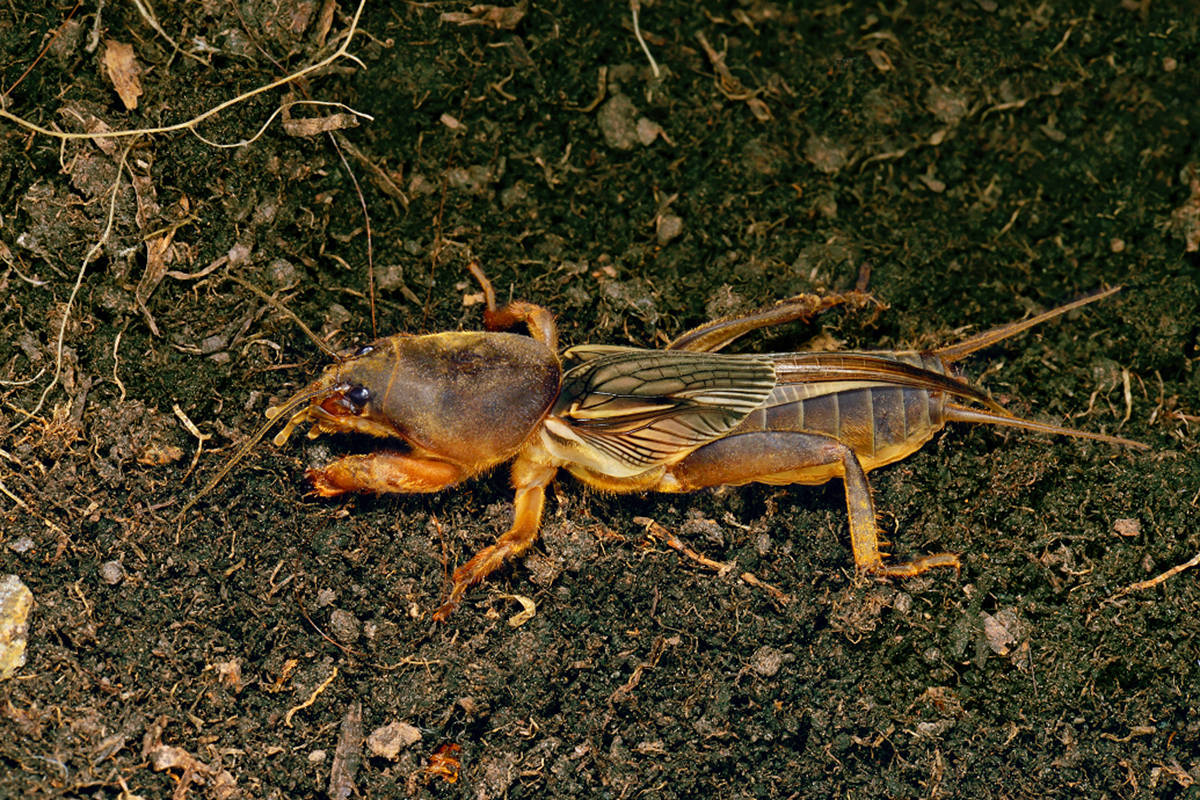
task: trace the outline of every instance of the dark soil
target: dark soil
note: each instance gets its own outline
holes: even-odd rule
[[[15,573],[34,595],[26,665],[0,686],[0,797],[461,797],[465,798],[1200,797],[1200,567],[1124,593],[1200,552],[1200,104],[1200,19],[1190,3],[952,4],[921,9],[883,4],[645,3],[639,19],[658,77],[637,42],[627,4],[547,3],[469,23],[468,3],[368,4],[348,59],[232,105],[188,130],[100,141],[59,139],[0,118],[0,575]],[[387,333],[481,327],[468,259],[479,258],[501,294],[553,309],[564,341],[659,346],[700,321],[798,293],[866,287],[891,307],[880,314],[837,311],[751,338],[742,349],[931,347],[1119,282],[1122,294],[974,356],[964,369],[1016,413],[1147,442],[1150,451],[958,425],[906,461],[872,474],[877,505],[898,556],[959,551],[964,566],[894,583],[855,579],[842,487],[750,487],[691,495],[603,496],[564,476],[551,491],[541,539],[531,554],[474,589],[448,625],[431,623],[452,569],[506,528],[512,499],[505,470],[439,494],[324,501],[305,496],[304,468],[373,442],[295,438],[257,450],[176,526],[174,515],[279,403],[309,381],[328,360],[292,319],[246,287],[266,291],[339,351]],[[181,53],[129,3],[12,3],[0,7],[0,88],[7,113],[62,133],[172,125],[330,55],[350,28],[350,3],[157,0],[152,10]],[[392,754],[362,739],[393,722],[416,726],[421,738]],[[664,545],[643,517],[733,570],[718,575]],[[339,102],[373,118],[331,134],[305,128],[346,110],[287,102]],[[141,94],[130,110],[109,75],[132,57]],[[516,628],[517,595],[533,598],[538,612]]]

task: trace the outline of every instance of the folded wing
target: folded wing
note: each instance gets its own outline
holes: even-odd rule
[[[686,351],[657,351],[626,348],[584,346],[567,351],[563,358],[567,368],[558,404],[550,415],[566,423],[574,439],[618,463],[620,471],[640,471],[677,461],[696,448],[728,433],[769,396],[776,383],[772,357],[756,355],[727,355]]]

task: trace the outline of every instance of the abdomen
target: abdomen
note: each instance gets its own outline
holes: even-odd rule
[[[828,436],[852,448],[866,471],[899,460],[923,446],[944,424],[943,409],[947,397],[942,391],[894,385],[871,381],[830,380],[804,383],[783,383],[775,387],[768,398],[744,420],[733,433],[770,432],[796,432]],[[938,358],[917,353],[888,354],[888,359],[944,375],[947,368]]]

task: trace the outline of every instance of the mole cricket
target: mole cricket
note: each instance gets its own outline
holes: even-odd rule
[[[268,420],[182,509],[179,518],[215,486],[279,420],[288,419],[273,441],[281,447],[296,427],[308,422],[310,439],[325,433],[358,433],[387,440],[385,449],[342,457],[306,472],[316,494],[328,498],[351,492],[390,493],[437,492],[511,461],[515,517],[509,530],[454,571],[449,595],[432,617],[445,622],[470,587],[531,547],[538,534],[547,486],[561,468],[588,485],[607,492],[688,492],[709,487],[752,483],[818,485],[838,477],[844,483],[853,558],[859,574],[907,577],[937,567],[959,567],[956,553],[936,553],[901,562],[886,561],[866,473],[912,455],[949,422],[985,423],[1145,449],[1141,442],[1012,416],[986,393],[963,380],[952,366],[967,355],[1117,292],[1117,286],[934,350],[725,354],[718,351],[748,332],[810,317],[837,305],[863,306],[875,301],[864,292],[794,296],[764,309],[711,321],[680,335],[661,350],[585,344],[558,351],[555,316],[542,306],[518,300],[498,308],[493,288],[477,262],[468,267],[485,291],[485,331],[385,336],[327,367],[320,377],[282,405],[268,410]],[[524,325],[529,335],[502,331]]]

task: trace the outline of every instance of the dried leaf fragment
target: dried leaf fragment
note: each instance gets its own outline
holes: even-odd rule
[[[113,40],[108,40],[105,45],[104,62],[105,70],[126,110],[132,110],[137,108],[139,98],[143,92],[140,83],[140,68],[137,62],[131,45]]]
[[[231,800],[239,796],[239,792],[236,780],[230,772],[217,766],[213,766],[197,759],[182,748],[164,745],[160,745],[156,747],[144,748],[144,755],[149,757],[151,768],[157,771],[178,770],[182,773],[178,778],[179,783],[175,793],[176,797],[186,796],[187,786],[194,781],[210,786],[210,795],[218,800]]]
[[[528,9],[528,0],[522,0],[518,5],[507,7],[485,4],[471,6],[466,12],[444,12],[440,17],[440,21],[463,25],[486,25],[499,30],[513,30],[526,14]]]
[[[530,598],[522,595],[514,594],[506,594],[501,597],[517,601],[522,607],[522,611],[514,615],[506,621],[509,626],[514,628],[519,627],[527,622],[535,616],[537,611],[536,603]]]
[[[335,113],[324,116],[318,117],[287,118],[281,123],[286,134],[295,137],[310,137],[334,131],[357,127],[359,123],[358,117],[350,113]]]
[[[895,68],[892,61],[885,51],[877,48],[868,48],[867,54],[872,63],[880,73],[886,73],[894,70]]]
[[[989,647],[996,655],[1005,656],[1010,655],[1021,641],[1025,639],[1028,627],[1013,608],[1001,608],[995,615],[981,614],[981,619],[983,626],[983,632]]]
[[[390,760],[395,760],[401,750],[414,744],[422,738],[421,731],[413,725],[397,721],[373,730],[366,740],[367,746],[373,755]]]
[[[174,445],[164,444],[159,442],[151,441],[136,456],[136,461],[142,465],[155,467],[168,465],[180,460],[184,454],[182,449]]]
[[[731,100],[746,102],[752,113],[759,122],[769,122],[773,117],[769,107],[758,95],[760,90],[750,90],[732,73],[725,60],[725,50],[719,52],[710,44],[702,32],[697,32],[696,39],[704,50],[715,72],[715,82],[718,89],[725,97]]]
[[[428,778],[440,777],[447,783],[457,783],[461,766],[459,755],[462,749],[460,745],[453,743],[445,743],[437,748],[429,757],[429,761],[424,771]]]
[[[0,581],[0,680],[8,679],[25,663],[28,632],[28,616],[33,604],[33,596],[31,592],[16,575],[6,575]]]

